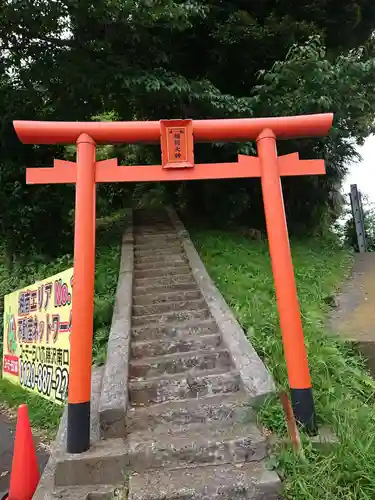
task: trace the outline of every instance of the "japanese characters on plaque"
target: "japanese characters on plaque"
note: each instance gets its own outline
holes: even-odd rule
[[[170,155],[169,157],[171,162],[176,162],[187,161],[187,153],[186,148],[185,133],[184,129],[169,129],[169,141],[170,149],[169,151]]]
[[[161,138],[162,160],[163,168],[190,168],[194,166],[193,137],[193,126],[191,120],[161,120]]]
[[[169,131],[169,135],[172,136],[172,154],[174,161],[178,162],[181,161],[187,161],[186,154],[185,133],[184,129],[172,129]]]
[[[23,289],[14,292],[4,297],[3,360],[3,377],[16,384],[58,404],[62,404],[66,401],[69,379],[70,337],[71,327],[73,268]]]

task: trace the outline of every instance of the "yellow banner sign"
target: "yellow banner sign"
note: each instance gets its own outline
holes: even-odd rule
[[[66,402],[69,380],[69,368],[71,321],[73,272],[72,268],[63,272],[8,295],[4,297],[3,362],[3,377],[11,382],[54,402],[61,404]]]

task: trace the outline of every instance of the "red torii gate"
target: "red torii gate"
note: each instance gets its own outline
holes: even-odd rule
[[[325,174],[324,160],[299,160],[298,153],[277,157],[276,140],[327,135],[332,125],[333,114],[317,114],[300,116],[252,119],[193,120],[169,120],[142,122],[60,122],[14,121],[14,127],[20,140],[27,144],[77,144],[77,163],[54,159],[54,167],[26,169],[27,184],[76,183],[76,193],[74,252],[74,298],[73,302],[68,407],[68,427],[67,452],[81,453],[90,447],[90,412],[95,260],[96,182],[138,182],[261,177],[261,181],[269,243],[279,316],[293,408],[296,419],[311,432],[316,430],[315,412],[309,371],[288,236],[280,176]],[[118,167],[117,158],[96,162],[96,144],[115,143],[157,143],[161,141],[162,165]],[[218,141],[235,142],[257,140],[258,158],[240,155],[235,163],[194,164],[194,142]]]

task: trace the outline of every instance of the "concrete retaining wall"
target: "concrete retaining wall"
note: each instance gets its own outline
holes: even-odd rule
[[[107,360],[104,373],[102,389],[99,406],[100,425],[103,438],[116,437],[125,433],[125,420],[128,404],[128,366],[131,332],[132,302],[133,264],[133,231],[132,216],[131,216],[122,240],[121,261],[113,315],[107,350]]]

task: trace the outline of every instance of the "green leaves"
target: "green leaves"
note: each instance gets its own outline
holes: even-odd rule
[[[293,231],[302,225],[315,228],[336,214],[333,201],[347,164],[355,155],[354,144],[362,141],[373,130],[374,72],[374,43],[369,39],[375,25],[375,5],[372,0],[362,0],[360,4],[354,0],[286,0],[263,2],[176,0],[103,0],[74,2],[67,0],[29,2],[25,0],[8,0],[0,6],[2,22],[0,29],[0,115],[2,119],[0,133],[0,237],[16,253],[23,249],[58,252],[49,234],[55,231],[67,236],[71,230],[68,215],[73,205],[73,190],[64,186],[25,186],[25,166],[51,166],[54,157],[74,158],[74,148],[23,146],[14,136],[11,119],[76,120],[145,120],[167,118],[222,118],[309,113],[335,111],[335,124],[330,139],[282,143],[278,146],[281,153],[299,150],[304,157],[325,157],[328,161],[327,177],[318,179],[288,179],[283,182],[290,227]],[[192,212],[203,202],[207,216],[219,217],[224,220],[253,219],[260,228],[264,222],[259,184],[248,181],[229,181],[170,185],[166,190],[158,188],[152,191],[152,200],[159,191]],[[98,159],[116,156],[125,164],[160,163],[159,147],[118,145],[99,147]],[[143,188],[132,192],[134,187],[116,185],[98,188],[98,207],[107,213],[142,192],[142,200],[148,199]],[[233,161],[238,151],[254,153],[254,145],[232,145],[219,148],[196,144],[196,161]]]

